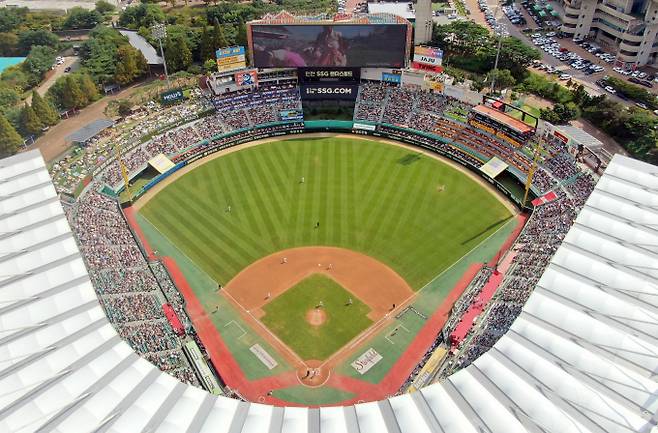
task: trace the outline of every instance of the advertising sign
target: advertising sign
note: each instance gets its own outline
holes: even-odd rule
[[[247,86],[253,86],[257,85],[258,80],[257,69],[249,69],[251,70],[240,71],[235,74],[235,80],[236,84],[240,87]]]
[[[394,74],[390,73],[382,72],[382,81],[384,82],[397,83],[397,84],[401,83],[401,75],[399,74]]]
[[[351,365],[356,371],[362,375],[366,373],[383,358],[375,349],[370,348],[353,362],[352,361]]]
[[[245,50],[244,46],[233,46],[231,47],[224,48],[216,50],[216,56],[219,73],[238,69],[242,69],[246,67]]]
[[[284,110],[279,112],[279,117],[281,121],[290,121],[303,120],[303,112],[300,110]]]
[[[441,66],[442,62],[443,53],[441,49],[430,47],[418,46],[414,48],[414,54],[413,61],[422,64],[432,66]]]
[[[165,105],[174,103],[180,101],[184,98],[183,91],[179,88],[175,89],[161,93],[160,97],[161,99],[161,103]]]
[[[301,96],[302,100],[328,100],[332,99],[349,100],[356,100],[358,92],[358,85],[354,84],[331,84],[308,85],[304,85],[300,86]]]
[[[387,67],[400,68],[405,66],[405,58],[407,50],[407,24],[318,24],[310,23],[308,24],[259,24],[250,26],[250,47],[255,67],[262,68],[288,67],[292,68],[307,67]]]
[[[298,75],[299,81],[303,83],[308,82],[358,82],[360,78],[360,68],[298,68]]]

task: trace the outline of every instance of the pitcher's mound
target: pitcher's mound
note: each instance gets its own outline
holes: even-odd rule
[[[306,321],[313,326],[319,326],[323,324],[326,320],[326,313],[323,309],[317,308],[313,308],[315,309],[308,310],[306,314]]]

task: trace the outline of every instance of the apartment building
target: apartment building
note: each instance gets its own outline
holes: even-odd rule
[[[606,50],[617,55],[618,65],[626,68],[647,65],[658,66],[658,0],[561,0],[564,10],[562,31],[575,38],[588,38],[593,40]]]

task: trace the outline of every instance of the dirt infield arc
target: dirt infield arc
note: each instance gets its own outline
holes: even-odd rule
[[[306,277],[315,273],[321,273],[333,279],[372,309],[368,316],[373,321],[379,320],[392,310],[393,304],[400,305],[414,293],[405,280],[389,267],[372,257],[347,249],[332,247],[303,247],[280,251],[255,262],[236,275],[223,289],[244,308],[251,311],[257,318],[261,315],[260,308],[265,304]]]
[[[334,247],[300,247],[281,251],[254,262],[237,275],[223,288],[222,293],[231,302],[241,309],[241,314],[245,320],[251,323],[253,329],[273,344],[286,359],[297,371],[301,383],[308,386],[319,386],[326,382],[334,366],[351,352],[351,344],[346,345],[324,361],[302,359],[283,342],[268,330],[258,319],[264,315],[263,306],[308,276],[320,273],[331,278],[372,309],[368,316],[375,324],[353,339],[358,340],[365,338],[381,326],[381,320],[398,309],[414,296],[414,292],[404,279],[389,267],[372,257],[350,250]],[[305,378],[307,368],[317,368],[317,376],[310,380]]]

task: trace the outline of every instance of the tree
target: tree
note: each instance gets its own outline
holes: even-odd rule
[[[23,141],[15,129],[4,116],[0,115],[0,157],[4,157],[9,156],[15,153],[20,145],[23,144]]]
[[[0,79],[4,84],[17,90],[19,93],[24,91],[28,86],[28,79],[27,75],[23,70],[21,65],[15,65],[4,70],[0,75]]]
[[[40,96],[38,92],[35,89],[32,93],[32,108],[40,120],[44,125],[51,126],[57,124],[59,120],[59,116],[57,112],[54,107]]]
[[[10,57],[16,55],[18,52],[19,39],[17,35],[13,33],[6,32],[4,33],[0,33],[0,57]]]
[[[118,102],[118,113],[122,116],[126,116],[132,113],[132,106],[131,102],[127,99],[123,99]]]
[[[0,81],[0,115],[4,112],[6,108],[14,106],[20,100],[20,96],[16,90],[12,87]]]
[[[206,26],[204,25],[201,33],[199,47],[199,57],[202,62],[211,59],[215,58],[215,51],[216,47],[214,47],[212,35],[208,31]]]
[[[218,71],[217,70],[217,65],[216,61],[212,59],[209,59],[204,62],[204,69],[207,74]]]
[[[91,102],[95,100],[99,97],[99,91],[97,86],[89,75],[84,73],[79,76],[79,85],[81,90],[87,99],[87,103]]]
[[[493,69],[487,75],[486,82],[490,84],[493,77],[495,89],[491,89],[493,92],[497,89],[503,89],[511,87],[515,85],[516,81],[509,70],[505,69]]]
[[[27,8],[13,8],[5,7],[0,9],[0,32],[9,32],[15,29],[20,25],[23,20],[23,16],[27,13]]]
[[[41,29],[37,30],[28,30],[20,33],[18,45],[20,50],[25,53],[30,52],[31,48],[35,46],[56,47],[59,43],[59,38],[54,34],[46,30]]]
[[[136,6],[132,6],[125,9],[121,14],[119,20],[119,24],[123,26],[136,29],[143,26],[145,27],[149,27],[156,23],[160,23],[165,21],[165,14],[158,5],[152,4],[145,4],[143,3]]]
[[[78,109],[83,107],[89,102],[82,90],[74,75],[65,76],[62,94],[62,104],[68,109]]]
[[[27,74],[28,85],[33,86],[39,83],[47,71],[51,69],[55,59],[56,53],[52,48],[45,46],[33,46],[25,61],[23,62],[22,67]]]
[[[25,103],[20,116],[20,126],[22,131],[27,135],[37,135],[41,132],[44,125],[34,111],[31,106]]]
[[[94,27],[102,21],[102,16],[97,10],[88,10],[81,7],[74,7],[69,10],[69,12],[62,26],[66,29],[89,29]]]
[[[212,41],[215,49],[227,47],[229,45],[227,41],[222,28],[217,21],[215,22],[213,30],[213,36]]]
[[[101,14],[106,14],[104,13],[112,12],[116,9],[115,5],[112,4],[104,0],[98,0],[95,4],[95,10]]]
[[[192,62],[192,54],[184,37],[180,36],[168,37],[165,48],[165,56],[170,72],[174,72],[187,69]]]
[[[139,52],[130,45],[120,46],[117,52],[117,64],[114,76],[115,81],[121,85],[125,85],[132,82],[137,77],[141,75],[144,71],[139,67],[141,66],[138,62],[138,54],[141,55],[141,52]]]
[[[240,20],[238,25],[236,37],[235,41],[237,45],[246,46],[247,46],[248,41],[247,40],[247,30],[245,22],[242,20]]]

